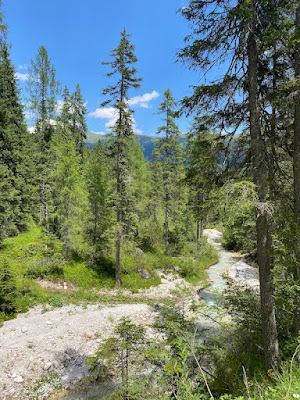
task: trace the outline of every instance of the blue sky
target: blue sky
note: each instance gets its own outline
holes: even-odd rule
[[[108,67],[101,65],[102,61],[109,61],[109,51],[118,45],[121,31],[125,28],[132,36],[131,41],[135,45],[138,61],[136,65],[143,80],[141,88],[131,92],[132,104],[137,133],[153,135],[161,122],[159,115],[153,115],[162,99],[163,91],[169,87],[177,100],[190,93],[189,85],[198,84],[200,73],[189,71],[182,63],[175,63],[177,51],[184,46],[184,37],[190,32],[187,23],[176,11],[180,8],[188,4],[188,0],[118,0],[111,1],[97,0],[53,0],[49,1],[37,0],[3,0],[4,17],[9,29],[8,41],[12,44],[11,57],[18,73],[23,96],[25,93],[26,66],[30,65],[30,60],[35,57],[39,46],[44,45],[56,69],[57,78],[63,85],[67,85],[70,91],[74,91],[76,83],[80,84],[89,114],[87,119],[89,130],[95,132],[106,132],[112,116],[111,110],[100,110],[100,103],[105,99],[102,95],[102,89],[111,83],[113,78],[107,78]],[[182,132],[186,131],[189,125],[184,117],[177,122]]]

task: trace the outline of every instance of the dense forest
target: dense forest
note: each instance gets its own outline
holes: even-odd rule
[[[192,0],[179,12],[189,25],[190,33],[175,57],[183,67],[202,72],[207,78],[204,84],[195,83],[189,96],[175,100],[171,88],[166,88],[157,113],[161,120],[156,140],[148,139],[153,152],[145,155],[134,130],[133,112],[129,99],[142,84],[133,38],[124,28],[117,44],[103,60],[108,85],[102,89],[102,107],[110,106],[114,109],[115,121],[108,134],[90,144],[86,105],[79,84],[70,89],[57,80],[55,67],[46,48],[41,46],[31,61],[27,86],[28,98],[26,103],[35,120],[34,133],[28,130],[24,106],[11,57],[5,15],[0,22],[0,329],[34,307],[42,307],[43,314],[72,304],[108,306],[145,303],[157,314],[151,326],[152,334],[134,318],[121,317],[112,332],[96,343],[97,351],[85,360],[94,383],[105,381],[110,373],[118,386],[105,399],[224,399],[285,399],[300,398],[300,96],[300,2],[296,0]],[[222,294],[211,293],[214,299],[210,306],[201,297],[201,290],[210,285],[208,269],[218,262],[220,248],[207,238],[208,230],[222,233],[222,248],[255,268],[259,279],[259,288],[229,282]],[[4,377],[7,366],[0,371],[0,387],[6,399],[61,398],[38,390],[61,378],[46,366],[40,381],[27,381],[26,392],[8,392]],[[147,297],[146,292],[160,287],[170,276],[187,284],[160,298]],[[176,122],[181,115],[191,120],[189,132],[180,132]],[[199,329],[203,315],[214,322],[213,328]],[[24,381],[19,372],[13,378],[18,385]],[[213,69],[219,75],[210,81],[209,74]],[[58,392],[65,387],[60,382],[55,388]]]

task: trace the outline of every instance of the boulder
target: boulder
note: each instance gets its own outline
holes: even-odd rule
[[[138,268],[137,271],[142,278],[145,279],[150,279],[152,276],[146,269],[142,268]]]
[[[144,258],[146,257],[145,252],[144,254],[143,250],[138,247],[136,247],[135,250],[136,254]]]

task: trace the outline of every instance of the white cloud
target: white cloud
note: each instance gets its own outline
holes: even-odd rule
[[[62,109],[64,103],[63,100],[59,100],[56,102],[56,106],[55,109],[56,107],[56,112],[60,112]]]
[[[23,70],[27,70],[28,69],[27,65],[18,65],[17,69]]]
[[[98,108],[94,111],[89,113],[88,115],[94,118],[101,119],[107,119],[107,121],[105,124],[106,128],[108,129],[113,126],[116,122],[118,117],[117,115],[117,111],[115,108],[111,107],[107,108]]]
[[[106,119],[105,127],[109,130],[116,122],[118,117],[117,110],[113,107],[109,107],[105,108],[98,108],[94,111],[90,112],[88,115],[91,117],[99,119]],[[159,93],[155,90],[151,93],[146,93],[140,96],[132,97],[134,98],[129,99],[128,104],[129,106],[133,106],[145,108],[150,108],[150,101],[158,97]],[[134,128],[135,134],[141,134],[142,132],[141,130],[136,128],[136,122],[132,117]]]
[[[35,131],[35,126],[30,126],[32,127],[28,127],[28,131],[33,134]]]
[[[129,100],[128,102],[129,106],[138,106],[144,108],[150,108],[149,102],[159,96],[159,93],[155,90],[151,93],[146,93],[140,96],[136,96],[130,99]]]
[[[27,81],[29,76],[27,73],[23,73],[17,72],[15,74],[16,79],[23,81]]]
[[[139,135],[143,133],[143,131],[135,127],[134,128],[134,133],[138,135]]]

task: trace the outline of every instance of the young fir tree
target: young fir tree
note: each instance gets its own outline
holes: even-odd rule
[[[15,279],[14,275],[10,266],[5,259],[0,266],[0,311],[9,314],[16,312],[15,301],[17,292],[17,288]]]
[[[75,92],[71,94],[66,86],[63,93],[63,105],[58,120],[64,132],[71,135],[77,154],[83,156],[84,142],[87,136],[86,112],[86,108],[84,104],[80,88],[81,87],[77,84]]]
[[[103,102],[103,106],[111,104],[115,112],[116,118],[116,122],[111,129],[113,134],[112,138],[111,147],[112,154],[115,160],[116,192],[115,206],[116,218],[116,258],[115,281],[116,287],[120,287],[121,282],[120,277],[120,253],[121,243],[123,235],[131,231],[135,221],[133,187],[133,180],[130,170],[129,151],[128,147],[131,140],[133,140],[132,115],[132,111],[128,107],[129,92],[131,88],[136,88],[140,87],[141,78],[136,77],[137,71],[133,65],[138,61],[134,53],[135,48],[129,41],[130,36],[124,28],[121,34],[121,39],[119,45],[114,49],[110,53],[112,61],[103,63],[105,65],[109,65],[111,69],[107,76],[117,76],[117,80],[115,84],[103,90],[103,94],[110,97],[107,101]]]
[[[107,155],[105,153],[104,147],[99,140],[97,144],[91,149],[86,166],[85,178],[86,176],[86,185],[88,193],[88,200],[90,212],[90,216],[87,223],[87,231],[89,242],[91,245],[91,258],[93,264],[103,256],[108,249],[109,243],[109,235],[111,231],[112,223],[112,215],[110,206],[111,198],[111,183],[107,178],[110,174],[110,168]]]
[[[83,225],[85,221],[84,213],[86,201],[86,196],[81,169],[81,165],[80,156],[76,154],[75,146],[71,136],[65,133],[61,134],[59,127],[56,134],[57,136],[53,142],[51,149],[56,155],[56,168],[53,173],[55,200],[55,207],[53,213],[56,219],[56,232],[61,239],[65,244],[65,253],[67,260],[70,256],[72,249],[80,245],[83,235]]]
[[[165,250],[167,257],[169,254],[169,233],[170,215],[174,209],[174,202],[180,198],[181,184],[183,176],[183,168],[182,151],[179,142],[179,131],[177,126],[175,123],[175,115],[174,108],[176,104],[170,89],[167,89],[164,93],[164,99],[157,112],[164,115],[163,120],[165,124],[158,128],[157,134],[162,132],[166,135],[157,140],[153,153],[153,158],[155,163],[160,163],[163,176],[163,196],[164,212],[165,216],[164,220],[165,232]]]
[[[258,192],[256,229],[257,233],[257,249],[261,288],[262,334],[267,369],[277,370],[280,357],[279,350],[273,293],[272,270],[273,265],[272,250],[272,218],[268,201],[268,169],[261,123],[262,117],[261,113],[262,107],[259,95],[259,71],[261,55],[266,51],[264,40],[269,24],[263,15],[271,2],[260,2],[256,0],[234,1],[229,5],[227,0],[219,0],[208,2],[191,0],[189,6],[181,10],[183,15],[192,25],[193,32],[188,39],[190,43],[180,52],[179,57],[183,60],[188,62],[192,68],[200,68],[207,71],[219,62],[228,67],[222,79],[209,84],[195,87],[193,96],[183,99],[183,105],[189,112],[196,110],[205,110],[209,115],[210,124],[224,131],[231,130],[232,135],[238,129],[247,126],[250,132],[251,146],[251,164],[254,182]],[[277,9],[270,7],[268,13],[272,12]]]
[[[53,183],[51,180],[52,172],[54,169],[54,160],[53,155],[50,150],[50,142],[55,130],[53,123],[56,112],[56,97],[59,92],[59,83],[55,77],[55,70],[52,64],[45,47],[40,46],[35,60],[31,60],[31,68],[29,69],[28,90],[30,95],[29,102],[29,107],[35,116],[35,134],[38,140],[38,174],[40,201],[40,223],[45,226],[48,233],[50,230],[50,217],[53,211],[52,199],[53,195],[52,191]]]
[[[32,156],[33,150],[33,144],[32,137],[27,130],[15,76],[15,71],[10,59],[6,36],[5,26],[1,25],[2,29],[0,36],[0,158],[2,181],[2,187],[11,187],[10,194],[3,194],[1,218],[4,223],[1,230],[5,235],[5,227],[10,227],[6,234],[16,233],[16,230],[22,230],[26,228],[29,216],[35,214],[35,177],[35,170]]]
[[[199,239],[203,236],[204,222],[211,204],[210,199],[210,194],[214,186],[218,172],[216,154],[217,151],[213,136],[202,127],[196,119],[188,136],[187,153],[187,160],[186,179],[190,187],[189,198],[195,219],[197,224],[196,233],[197,249],[199,246]]]
[[[76,153],[81,155],[83,155],[84,143],[87,137],[86,111],[86,107],[84,102],[79,84],[77,84],[75,92],[71,95],[72,117],[71,121],[72,123],[72,135],[74,139],[75,143]]]

